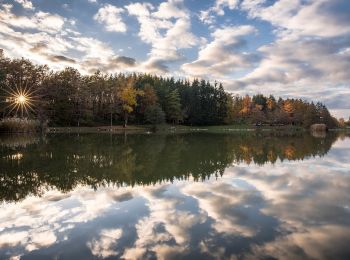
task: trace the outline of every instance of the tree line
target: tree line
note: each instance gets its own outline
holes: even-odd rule
[[[259,94],[252,96],[243,96],[234,95],[225,91],[222,84],[217,82],[211,83],[204,80],[195,79],[191,81],[186,79],[178,79],[147,74],[106,74],[98,71],[91,75],[83,75],[77,70],[69,67],[59,71],[51,71],[47,65],[37,65],[26,59],[7,59],[0,51],[0,114],[2,118],[7,117],[19,116],[19,112],[15,110],[10,111],[7,103],[12,101],[8,98],[8,93],[26,89],[29,94],[28,100],[31,104],[26,110],[25,116],[38,119],[42,122],[46,121],[52,126],[92,126],[120,124],[158,124],[166,122],[172,124],[201,125],[244,124],[294,125],[307,127],[315,123],[325,123],[330,127],[338,126],[338,121],[332,116],[324,104],[310,102],[300,99],[278,99],[271,95],[269,97]]]

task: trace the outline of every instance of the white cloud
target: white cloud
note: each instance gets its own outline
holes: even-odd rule
[[[98,21],[100,23],[104,24],[107,31],[116,32],[126,32],[127,28],[121,17],[121,15],[124,11],[124,9],[123,8],[119,8],[115,6],[108,4],[99,9],[97,13],[94,17],[94,20]]]
[[[314,0],[310,1],[292,0],[280,0],[269,6],[263,5],[264,1],[254,1],[254,2],[245,0],[241,5],[242,9],[247,11],[251,18],[259,18],[269,22],[273,25],[294,34],[306,36],[332,37],[350,33],[350,27],[348,10],[340,10],[335,11],[336,7],[347,1],[341,0]]]
[[[136,16],[138,17],[142,17],[149,16],[150,14],[150,10],[153,10],[154,8],[152,4],[148,3],[134,3],[130,4],[125,7],[130,15]]]
[[[0,248],[8,246],[13,247],[14,247],[22,243],[25,243],[27,239],[28,235],[28,232],[24,231],[20,231],[18,232],[2,232],[0,235]]]
[[[155,11],[153,6],[149,4],[131,4],[126,7],[130,15],[136,16],[140,25],[140,29],[138,34],[141,40],[151,45],[151,49],[148,60],[143,63],[140,68],[142,70],[157,73],[163,73],[168,71],[168,65],[170,63],[184,59],[184,57],[180,52],[181,49],[190,48],[194,46],[198,43],[198,39],[191,31],[191,22],[189,12],[185,7],[182,0],[169,0],[169,1],[161,3]]]
[[[315,259],[326,260],[330,258],[340,259],[343,258],[342,253],[347,251],[347,246],[345,242],[350,235],[350,230],[341,226],[331,225],[326,225],[319,227],[312,227],[306,230],[296,228],[288,235],[279,237],[275,240],[259,246],[257,245],[252,248],[252,252],[247,254],[247,259],[263,258],[260,256],[267,256],[278,259],[301,259],[300,250],[302,248],[303,258],[308,259]]]
[[[145,253],[149,251],[154,251],[158,259],[164,259],[175,258],[183,253],[187,250],[187,245],[191,239],[190,234],[188,231],[191,227],[205,221],[205,216],[200,213],[198,215],[185,210],[178,210],[175,208],[183,202],[184,198],[182,194],[172,194],[164,195],[168,188],[168,184],[160,184],[152,187],[144,187],[141,196],[147,200],[147,205],[151,214],[140,219],[136,225],[137,235],[137,239],[132,247],[126,248],[123,257],[127,259],[138,259],[145,258]],[[175,245],[170,246],[167,244],[171,241],[175,241]]]
[[[71,66],[77,68],[83,73],[90,73],[100,69],[105,72],[112,73],[118,71],[125,71],[134,68],[137,62],[133,59],[128,57],[119,57],[109,44],[103,42],[95,38],[83,36],[75,30],[75,20],[68,20],[55,14],[46,13],[39,11],[27,16],[19,16],[12,13],[12,5],[4,5],[0,11],[0,48],[5,49],[5,55],[12,58],[24,57],[40,64],[48,64],[50,68],[55,70],[62,69],[67,66]],[[34,32],[27,30],[35,30]]]
[[[225,11],[223,10],[226,8],[230,8],[228,9],[232,10],[237,8],[240,1],[241,0],[216,0],[214,6],[210,7],[208,10],[204,10],[200,11],[199,18],[203,23],[208,24],[213,24],[215,21],[215,14],[221,16],[225,15]]]
[[[122,235],[122,230],[119,228],[115,229],[105,229],[101,230],[101,231],[98,238],[96,238],[91,241],[87,242],[87,246],[90,248],[91,252],[94,256],[105,258],[117,255],[118,253],[117,251],[113,249]]]
[[[202,212],[205,212],[208,216],[214,220],[212,226],[218,233],[230,234],[245,237],[254,237],[258,231],[256,227],[250,226],[250,221],[248,214],[245,214],[244,209],[240,209],[240,206],[245,205],[245,207],[257,207],[261,202],[258,192],[254,190],[246,190],[236,186],[235,184],[224,183],[220,181],[216,183],[193,183],[192,185],[186,186],[182,189],[183,193],[196,199]]]
[[[164,2],[159,5],[158,10],[157,12],[153,13],[154,16],[158,18],[168,19],[173,18],[179,18],[188,17],[189,13],[188,13],[187,9],[184,8],[183,4],[183,0],[169,0],[166,2]]]
[[[32,29],[46,32],[51,33],[55,33],[59,32],[62,28],[65,22],[64,18],[56,14],[53,14],[40,11],[33,15],[23,16],[18,16],[12,13],[12,5],[3,5],[3,9],[0,9],[0,21],[5,24],[11,27],[23,29]]]
[[[241,47],[245,46],[244,36],[256,33],[256,29],[251,26],[232,26],[216,29],[211,35],[213,40],[207,44],[199,51],[197,60],[190,63],[186,63],[182,65],[183,71],[188,74],[194,76],[221,77],[240,69],[252,66],[254,60],[254,56],[248,53],[240,52]]]
[[[29,0],[14,0],[18,3],[21,4],[23,8],[28,9],[34,9],[32,2]]]

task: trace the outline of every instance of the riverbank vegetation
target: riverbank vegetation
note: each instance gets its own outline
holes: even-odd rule
[[[89,75],[81,75],[77,69],[67,68],[61,71],[52,71],[46,66],[36,65],[25,59],[6,59],[0,52],[0,95],[1,99],[0,112],[1,118],[19,116],[19,110],[11,108],[8,103],[23,101],[24,116],[37,120],[42,124],[47,121],[50,126],[61,126],[70,127],[112,125],[122,125],[126,127],[128,123],[139,125],[147,124],[156,125],[164,122],[175,125],[180,124],[192,126],[232,125],[278,126],[289,125],[309,128],[313,123],[324,123],[330,128],[336,127],[338,122],[330,113],[324,104],[309,102],[299,99],[288,98],[284,99],[260,94],[252,96],[239,96],[225,91],[223,85],[219,83],[196,79],[192,80],[169,78],[146,74],[105,74],[99,71]],[[18,96],[21,91],[26,93],[27,97]],[[30,95],[30,104],[24,104],[25,100],[29,100]],[[9,93],[15,96],[9,97]]]
[[[0,121],[0,132],[19,133],[31,133],[40,132],[42,128],[39,120],[23,118],[12,117],[14,118],[5,118],[1,120]]]

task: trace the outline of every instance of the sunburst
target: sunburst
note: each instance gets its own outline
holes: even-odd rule
[[[5,98],[5,103],[9,103],[8,104],[5,108],[6,114],[10,114],[13,112],[17,115],[19,111],[21,114],[22,119],[24,115],[24,114],[29,115],[30,110],[31,111],[35,113],[34,106],[35,108],[35,103],[37,100],[37,96],[35,95],[35,91],[33,91],[28,88],[24,87],[25,88],[17,87],[14,89],[2,89],[8,94]]]

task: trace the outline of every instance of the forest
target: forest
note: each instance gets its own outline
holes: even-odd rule
[[[0,50],[0,118],[15,117],[38,119],[42,122],[47,122],[49,126],[88,126],[119,125],[136,124],[134,125],[167,123],[172,124],[199,125],[247,124],[262,125],[291,125],[307,127],[315,123],[324,123],[331,128],[339,125],[338,120],[332,116],[325,105],[319,102],[315,103],[299,99],[288,98],[284,99],[258,94],[251,96],[241,96],[226,92],[222,84],[198,79],[191,80],[145,74],[108,74],[98,71],[91,75],[82,75],[78,70],[68,67],[60,71],[54,71],[45,65],[37,65],[26,59],[8,59]]]

